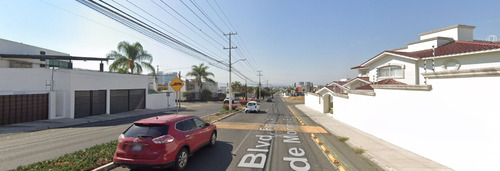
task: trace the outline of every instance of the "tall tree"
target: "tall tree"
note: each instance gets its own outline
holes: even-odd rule
[[[125,72],[133,74],[138,74],[142,73],[144,67],[152,71],[155,76],[155,69],[151,64],[153,59],[152,55],[143,49],[142,45],[138,42],[131,44],[126,41],[121,41],[117,47],[118,51],[112,51],[105,56],[109,59],[114,57],[114,61],[109,67],[109,71],[117,71],[121,73]]]
[[[242,84],[238,81],[236,81],[232,83],[232,87],[233,91],[240,92],[241,92]]]
[[[207,72],[208,66],[205,66],[202,62],[199,66],[193,65],[192,66],[191,71],[187,73],[187,76],[191,76],[196,77],[192,80],[200,87],[199,91],[201,97],[201,93],[203,89],[202,86],[203,86],[202,81],[215,83],[215,81],[210,78],[207,77],[211,76],[214,77],[214,74],[211,72]]]

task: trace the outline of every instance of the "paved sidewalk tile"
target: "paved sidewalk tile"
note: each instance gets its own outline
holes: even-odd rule
[[[417,171],[426,170],[431,170],[435,171],[439,170],[453,170],[449,168],[433,161],[402,148],[387,142],[381,139],[364,132],[339,121],[331,117],[307,107],[303,103],[295,106],[331,133],[340,136],[349,137],[349,140],[345,142],[354,147],[360,147],[366,150],[365,155],[385,170],[397,170],[408,171],[419,170]]]

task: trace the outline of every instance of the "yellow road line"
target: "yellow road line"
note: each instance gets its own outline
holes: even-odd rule
[[[330,160],[334,163],[339,163],[337,159],[331,154],[329,154],[327,155]]]
[[[320,145],[320,148],[326,153],[330,152],[329,151],[324,145]]]
[[[327,156],[330,160],[333,163],[337,165],[338,165],[338,170],[341,171],[346,171],[346,170],[342,165],[329,151],[322,143],[315,134],[311,134],[311,136],[313,139],[319,146]],[[292,113],[302,125],[305,125],[301,118],[300,118],[290,106],[287,106]],[[323,130],[324,130],[321,126],[320,128]],[[306,127],[308,126],[303,126]],[[309,127],[311,127],[310,125]]]
[[[318,139],[314,139],[314,140],[317,144],[321,145],[323,143]]]

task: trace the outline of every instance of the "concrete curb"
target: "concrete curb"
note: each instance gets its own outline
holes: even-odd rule
[[[104,165],[92,170],[93,171],[105,171],[113,169],[117,167],[112,161],[111,163],[109,163],[105,165]]]
[[[229,117],[235,115],[237,113],[241,112],[241,110],[234,112],[225,116],[221,118],[211,122],[212,123],[214,123]]]

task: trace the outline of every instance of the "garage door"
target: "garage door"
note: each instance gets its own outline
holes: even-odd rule
[[[93,90],[91,96],[92,94],[92,115],[106,114],[106,90]]]
[[[44,120],[48,119],[48,94],[28,94],[24,95],[0,95],[0,125],[5,125],[25,122],[29,122],[39,120]]]
[[[130,91],[129,102],[130,102],[129,111],[132,111],[138,109],[144,109],[145,107],[145,90],[143,89],[137,89],[133,90],[128,90]]]
[[[111,90],[110,93],[110,112],[111,114],[123,112],[128,111],[128,90]]]
[[[125,90],[111,90],[110,95],[110,112],[111,114],[129,111],[132,111],[138,109],[144,109],[145,107],[145,89],[127,89]]]
[[[106,112],[106,90],[94,90],[92,91],[75,91],[75,118],[78,118],[88,116],[101,114],[105,114]]]

